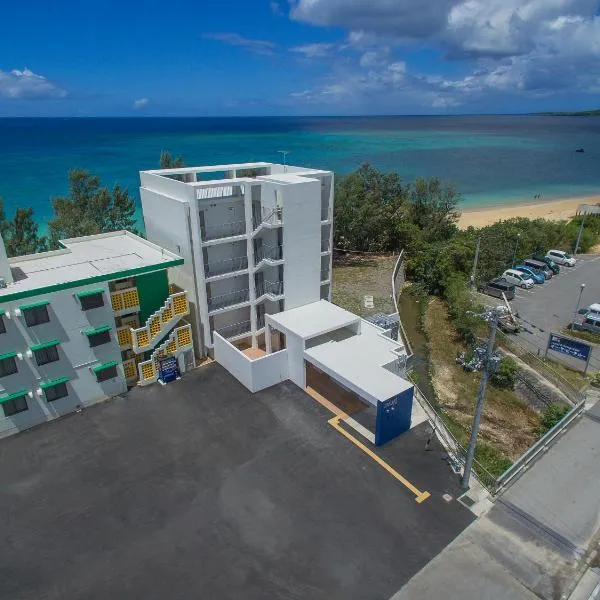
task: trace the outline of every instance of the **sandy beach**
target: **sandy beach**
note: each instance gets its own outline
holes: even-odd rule
[[[458,224],[461,229],[465,229],[470,226],[482,227],[501,220],[505,220],[516,217],[535,218],[543,218],[551,220],[567,220],[574,215],[579,204],[596,204],[600,202],[600,196],[592,196],[590,197],[561,199],[535,203],[526,203],[514,205],[499,205],[476,209],[468,209],[463,211],[459,220]]]

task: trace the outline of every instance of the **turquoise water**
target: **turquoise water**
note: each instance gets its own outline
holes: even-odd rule
[[[398,171],[407,183],[418,176],[435,176],[454,181],[463,195],[463,208],[515,202],[529,202],[540,192],[543,199],[600,194],[600,117],[474,116],[469,117],[243,118],[119,119],[0,119],[0,194],[10,215],[16,206],[33,206],[38,222],[44,224],[51,215],[50,199],[67,191],[67,171],[75,167],[85,168],[101,176],[105,185],[123,184],[138,199],[138,171],[157,167],[161,149],[183,155],[188,165],[199,165],[262,160],[280,162],[279,150],[288,150],[288,163],[334,170],[338,174],[348,173],[367,160],[381,169]],[[573,152],[578,147],[585,147],[585,154]]]

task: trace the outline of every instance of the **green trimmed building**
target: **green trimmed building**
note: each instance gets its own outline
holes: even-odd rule
[[[169,286],[168,269],[183,265],[182,258],[129,232],[122,231],[61,241],[61,250],[8,259],[0,237],[0,438],[125,392],[132,385],[153,383],[159,378],[162,361],[176,359],[181,374],[195,365],[187,293]]]

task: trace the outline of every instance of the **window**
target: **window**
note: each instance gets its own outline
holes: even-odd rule
[[[4,400],[0,399],[5,416],[8,417],[24,411],[28,410],[28,407],[26,399],[26,393],[24,392],[16,396],[14,395],[10,396],[9,399]]]
[[[60,382],[45,388],[44,391],[46,399],[49,402],[68,396],[68,392],[66,382]]]
[[[52,345],[42,349],[33,350],[36,360],[38,366],[57,361],[59,360],[59,356],[58,349],[57,345]]]
[[[101,368],[97,368],[95,371],[96,377],[98,382],[102,382],[112,378],[116,378],[118,375],[117,368],[116,364],[105,365],[101,365]]]
[[[5,333],[6,331],[6,326],[5,326],[2,314],[0,314],[0,334]]]
[[[87,333],[90,347],[94,347],[102,345],[111,342],[110,329],[109,329]]]
[[[17,373],[18,370],[15,358],[16,354],[12,354],[8,355],[4,355],[3,357],[0,357],[0,377],[2,377]]]
[[[23,309],[23,312],[27,326],[30,327],[49,322],[49,316],[47,308],[47,305],[43,305],[39,306],[36,306]]]
[[[102,292],[96,292],[96,293],[84,295],[80,295],[79,297],[82,309],[83,310],[88,310],[104,306],[104,298]]]

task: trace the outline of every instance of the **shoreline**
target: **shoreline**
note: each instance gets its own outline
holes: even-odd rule
[[[568,220],[574,216],[579,205],[584,204],[595,204],[600,203],[600,195],[586,197],[554,199],[538,202],[499,204],[467,209],[462,212],[457,224],[460,229],[465,229],[471,226],[479,228],[492,224],[496,222],[518,217],[522,217],[531,219],[542,218],[553,221]]]

